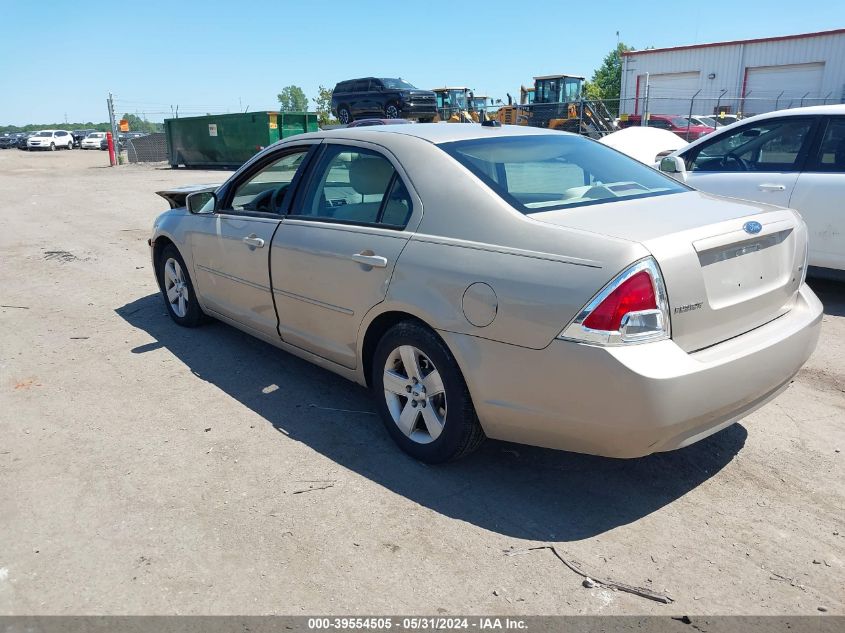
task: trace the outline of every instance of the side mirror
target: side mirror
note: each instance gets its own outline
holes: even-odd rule
[[[201,191],[189,194],[186,198],[186,207],[190,213],[194,214],[201,213],[210,213],[215,210],[217,202],[216,194],[212,191]]]
[[[687,175],[686,167],[683,159],[679,156],[666,156],[660,160],[659,166],[659,170],[670,175],[675,178],[686,183]]]

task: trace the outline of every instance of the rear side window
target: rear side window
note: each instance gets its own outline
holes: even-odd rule
[[[653,169],[596,142],[579,136],[559,134],[489,138],[441,144],[441,148],[476,175],[505,200],[522,213],[530,214],[544,211],[690,191],[687,187]]]
[[[845,173],[845,118],[841,119],[831,119],[827,123],[816,158],[815,163],[812,169],[818,171]]]
[[[786,172],[799,170],[810,135],[813,120],[789,117],[782,119],[774,119],[743,127],[721,135],[695,148],[698,153],[690,158],[692,171],[709,171],[732,172],[755,171]]]
[[[346,82],[341,82],[336,85],[334,92],[347,92],[349,91],[351,86],[351,82],[345,81]]]
[[[302,203],[297,203],[292,214],[310,219],[318,219],[357,224],[378,224],[396,228],[403,228],[411,217],[412,205],[409,192],[391,164],[384,156],[367,149],[336,145],[330,145],[326,149],[314,171],[315,175],[308,187]]]

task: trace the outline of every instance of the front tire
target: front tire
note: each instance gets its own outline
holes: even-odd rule
[[[56,151],[56,147],[55,143],[51,142],[50,149],[50,151]]]
[[[373,396],[382,419],[388,432],[401,449],[418,460],[432,464],[455,460],[474,451],[485,438],[473,406],[468,388],[454,358],[444,343],[433,331],[421,324],[409,321],[397,324],[387,331],[378,344],[373,358],[370,383]]]
[[[388,103],[385,108],[385,117],[389,119],[396,119],[401,117],[400,112],[398,106],[394,103]]]
[[[163,298],[169,315],[178,325],[186,327],[195,327],[202,322],[204,314],[197,300],[195,291],[186,266],[181,255],[175,246],[169,244],[162,251],[157,263],[156,273]]]

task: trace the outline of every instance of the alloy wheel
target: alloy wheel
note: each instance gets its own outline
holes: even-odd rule
[[[179,262],[175,259],[171,257],[166,260],[164,267],[164,276],[165,290],[168,302],[174,314],[179,318],[183,318],[187,315],[188,309],[189,292],[185,276],[182,268]]]
[[[445,388],[440,374],[431,359],[416,347],[409,345],[400,345],[387,356],[383,373],[383,380],[384,395],[390,415],[401,432],[415,443],[426,444],[435,441],[442,433],[446,420],[447,408]]]
[[[391,104],[386,107],[385,111],[386,117],[392,119],[399,118],[399,112],[396,106]]]

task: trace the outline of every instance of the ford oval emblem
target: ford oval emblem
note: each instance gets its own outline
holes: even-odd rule
[[[743,228],[746,233],[753,234],[757,234],[762,230],[762,226],[759,222],[755,221],[749,221],[744,224]]]

